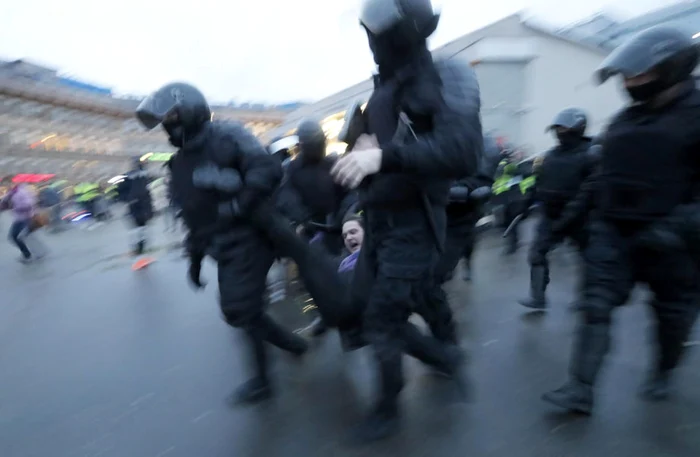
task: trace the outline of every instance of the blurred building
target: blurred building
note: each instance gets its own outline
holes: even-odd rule
[[[617,20],[606,14],[599,14],[559,31],[563,35],[599,46],[610,51],[635,34],[656,25],[668,25],[679,29],[696,38],[700,37],[700,0],[685,0],[673,5],[644,14],[625,21]]]
[[[492,133],[522,147],[526,153],[536,153],[551,147],[554,139],[544,129],[560,110],[575,106],[584,109],[589,114],[589,133],[596,134],[605,126],[610,118],[625,102],[617,84],[611,83],[598,87],[594,84],[593,75],[596,68],[616,45],[640,31],[660,23],[673,24],[692,35],[700,32],[700,0],[683,2],[627,21],[620,21],[605,15],[598,15],[567,29],[554,30],[515,14],[459,38],[433,51],[435,58],[461,59],[472,64],[479,79],[482,101],[482,119],[484,131]],[[325,130],[331,141],[328,151],[343,152],[346,145],[334,142],[341,127],[344,110],[355,101],[366,102],[372,91],[372,80],[367,80],[313,104],[304,106],[289,114],[283,125],[267,134],[271,136],[291,135],[302,118],[310,116],[324,119]]]
[[[460,59],[470,63],[476,71],[480,83],[482,102],[482,120],[484,129],[523,147],[529,153],[540,151],[552,144],[551,136],[545,134],[545,128],[559,111],[567,107],[577,106],[589,112],[591,131],[598,130],[623,101],[618,89],[613,83],[597,88],[593,83],[592,73],[608,53],[601,48],[557,34],[516,14],[507,17],[490,25],[463,36],[433,51],[435,58]],[[372,89],[372,80],[367,80],[313,104],[305,106],[291,113],[280,127],[270,133],[277,135],[290,134],[302,118],[309,116],[323,118],[329,137],[334,141],[341,127],[344,110],[354,101],[367,101]],[[329,150],[342,151],[345,145],[333,143]]]
[[[125,172],[132,157],[144,157],[145,161],[163,161],[173,150],[160,130],[145,132],[135,120],[134,111],[140,100],[136,98],[116,98],[110,89],[59,76],[55,70],[20,60],[8,62],[0,61],[0,179],[22,174],[52,174],[75,182],[85,180],[104,180]],[[232,119],[246,124],[257,136],[281,124],[286,114],[282,109],[261,107],[247,109],[229,106],[213,106],[214,117],[220,119]]]

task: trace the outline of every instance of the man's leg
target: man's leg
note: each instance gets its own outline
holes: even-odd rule
[[[545,292],[550,279],[547,256],[555,242],[551,229],[551,220],[543,215],[538,222],[535,232],[535,237],[530,248],[528,259],[531,268],[530,283],[530,298],[520,301],[520,304],[528,308],[540,310],[546,309],[547,305],[546,296]]]
[[[269,343],[296,355],[301,355],[306,352],[308,345],[304,339],[281,327],[265,313],[266,277],[274,259],[274,252],[264,241],[253,238],[231,250],[226,260],[219,261],[218,275],[221,309],[227,323],[232,326],[244,330],[249,345],[254,375],[239,388],[234,395],[234,400],[239,403],[257,402],[269,398],[272,392],[268,369],[267,347],[265,343]]]
[[[651,251],[641,250],[642,257],[639,262],[642,266],[642,274],[655,296],[650,305],[655,315],[656,361],[648,379],[642,390],[642,395],[649,400],[661,400],[669,396],[671,387],[672,374],[681,361],[685,352],[685,344],[690,336],[700,309],[699,295],[700,279],[696,265],[688,251]]]
[[[570,362],[569,380],[562,388],[543,394],[543,400],[565,409],[590,415],[593,407],[595,383],[606,356],[610,349],[612,314],[617,307],[625,303],[634,285],[634,270],[630,259],[631,245],[629,240],[620,236],[615,228],[601,222],[597,222],[592,226],[590,246],[586,254],[586,262],[585,301],[579,314],[580,318]]]
[[[31,259],[32,255],[22,237],[22,233],[26,230],[28,225],[26,221],[14,221],[10,228],[9,235],[10,240],[18,247],[23,257],[23,259],[27,260]]]

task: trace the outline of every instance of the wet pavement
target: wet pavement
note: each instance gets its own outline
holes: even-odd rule
[[[540,394],[564,382],[575,317],[568,309],[575,286],[576,257],[563,248],[554,253],[549,313],[530,313],[515,303],[528,290],[525,248],[511,258],[502,257],[497,233],[483,238],[474,261],[473,284],[456,279],[448,286],[470,355],[475,394],[474,404],[454,403],[452,384],[436,377],[411,359],[407,361],[407,385],[403,396],[404,418],[402,434],[385,442],[358,448],[345,446],[346,429],[359,420],[371,401],[373,373],[366,350],[344,355],[334,334],[328,335],[301,364],[276,353],[277,398],[262,407],[237,408],[229,405],[226,398],[247,373],[237,333],[221,322],[216,302],[215,269],[207,264],[203,274],[212,284],[198,294],[185,283],[185,263],[177,251],[164,249],[178,237],[158,234],[158,261],[144,272],[131,272],[129,258],[124,256],[127,240],[125,226],[119,221],[91,232],[77,230],[44,238],[53,247],[50,258],[29,267],[15,263],[16,250],[2,242],[0,249],[0,457],[205,457],[360,456],[597,457],[697,457],[700,453],[700,356],[694,352],[678,375],[679,394],[673,402],[653,404],[637,399],[636,392],[650,360],[649,321],[642,290],[616,316],[615,348],[602,377],[595,416],[586,418],[564,415],[540,401]],[[279,303],[273,311],[290,328],[306,322],[293,304]]]

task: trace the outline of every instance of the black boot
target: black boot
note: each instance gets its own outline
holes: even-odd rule
[[[255,376],[241,385],[236,390],[232,396],[231,400],[233,404],[244,404],[257,403],[271,398],[273,394],[268,375],[268,362],[266,346],[262,329],[258,327],[250,327],[245,330],[251,352],[253,369]]]
[[[232,397],[231,401],[234,405],[253,404],[262,402],[271,398],[273,394],[269,381],[261,378],[252,378],[237,388]]]
[[[300,358],[308,351],[309,345],[307,341],[302,337],[291,332],[278,325],[269,315],[263,315],[258,323],[265,341]]]
[[[575,381],[571,381],[560,388],[543,394],[542,399],[558,407],[574,412],[589,415],[592,413],[593,401],[592,387],[580,383]]]
[[[547,305],[545,293],[548,280],[548,272],[546,266],[531,266],[530,298],[518,302],[525,307],[537,310],[542,310],[546,309]]]
[[[575,342],[570,368],[570,381],[561,388],[544,394],[542,399],[559,407],[572,411],[590,415],[593,408],[593,388],[598,374],[610,346],[610,321],[594,323],[581,323]]]
[[[666,400],[672,393],[671,384],[672,374],[683,358],[686,351],[686,342],[690,336],[697,318],[698,312],[692,303],[685,304],[679,303],[662,303],[655,301],[653,307],[657,315],[656,328],[656,339],[657,359],[655,369],[644,384],[640,393],[643,398],[652,401]]]
[[[403,386],[402,360],[401,341],[392,342],[373,347],[379,367],[381,384],[380,399],[372,413],[351,432],[351,441],[357,444],[361,444],[380,440],[390,437],[399,431],[399,420],[398,399]]]
[[[423,334],[415,325],[407,323],[403,332],[405,353],[419,360],[433,369],[435,374],[449,378],[454,380],[461,396],[464,401],[470,401],[470,390],[468,381],[464,372],[465,358],[463,351],[457,346],[452,344],[445,344],[440,342],[434,338]]]
[[[660,401],[665,400],[671,395],[671,370],[663,372],[656,372],[652,374],[642,387],[639,395],[646,400],[653,401]]]
[[[382,440],[390,437],[398,433],[400,426],[400,420],[397,408],[392,410],[377,408],[362,422],[353,428],[350,435],[350,440],[351,444],[360,445]]]

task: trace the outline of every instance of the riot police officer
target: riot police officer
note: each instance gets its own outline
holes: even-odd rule
[[[332,171],[338,181],[351,189],[360,186],[360,204],[364,212],[365,240],[355,272],[353,289],[359,302],[366,303],[364,330],[373,350],[380,372],[379,399],[366,421],[357,428],[355,438],[362,441],[384,438],[398,430],[399,408],[398,398],[403,386],[402,357],[406,325],[413,303],[426,295],[426,288],[440,287],[433,282],[432,269],[444,240],[446,219],[445,210],[451,180],[474,174],[483,143],[480,120],[478,86],[471,69],[460,100],[447,98],[447,88],[454,81],[442,78],[427,46],[427,38],[435,31],[439,19],[429,0],[366,0],[361,11],[361,24],[367,33],[369,44],[378,67],[374,90],[364,112],[365,135],[356,142],[353,150],[339,159]]]
[[[300,122],[296,133],[299,143],[299,153],[290,163],[279,191],[278,199],[286,215],[300,226],[300,230],[309,240],[320,233],[318,227],[325,226],[321,242],[334,257],[340,255],[343,243],[341,233],[342,220],[352,201],[352,195],[341,186],[335,183],[330,172],[337,158],[333,156],[326,156],[327,138],[319,122],[311,118]]]
[[[480,158],[477,173],[453,182],[450,188],[448,202],[446,209],[446,223],[445,246],[433,270],[435,284],[442,285],[451,279],[460,259],[464,258],[465,277],[471,272],[471,255],[474,247],[476,235],[476,224],[482,213],[483,206],[490,196],[493,179],[500,157],[500,149],[492,137],[484,135],[484,155]],[[421,307],[416,310],[426,322],[434,336],[441,341],[454,344],[459,343],[456,328],[446,294],[442,287],[432,287],[427,289],[427,295]]]
[[[549,268],[547,256],[553,247],[568,238],[582,251],[586,246],[587,234],[584,223],[585,216],[590,206],[590,198],[583,184],[593,173],[595,162],[594,154],[590,152],[592,140],[584,134],[587,126],[587,115],[579,108],[571,108],[561,111],[546,130],[555,132],[558,144],[542,156],[542,160],[536,172],[535,199],[542,203],[542,215],[537,224],[534,240],[530,248],[529,261],[531,266],[530,297],[520,302],[525,307],[536,309],[546,309],[545,291],[549,280]]]
[[[700,146],[700,96],[691,74],[699,60],[698,50],[689,36],[667,26],[658,26],[639,33],[614,51],[596,71],[600,84],[615,75],[621,75],[632,103],[616,115],[602,138],[602,150],[596,186],[596,203],[590,225],[589,245],[585,257],[586,267],[585,298],[571,360],[569,381],[562,387],[543,396],[544,400],[567,409],[590,414],[593,408],[594,388],[600,369],[609,350],[613,311],[627,300],[636,282],[646,282],[654,296],[650,303],[654,315],[657,352],[650,376],[640,393],[647,399],[664,399],[669,393],[671,375],[681,360],[685,342],[697,317],[700,276],[689,247],[668,245],[664,241],[676,235],[668,221],[684,208],[691,208],[697,215],[698,153]]]
[[[152,199],[148,186],[151,182],[151,178],[146,169],[144,164],[139,157],[132,158],[132,170],[128,172],[125,178],[118,186],[118,191],[120,199],[128,204],[129,210],[129,214],[133,223],[133,255],[138,256],[142,255],[146,252],[147,236],[147,224],[152,218],[154,213]]]
[[[483,212],[483,207],[490,197],[495,174],[500,160],[500,149],[496,141],[492,136],[484,135],[484,155],[480,161],[478,171],[475,175],[455,181],[450,189],[448,205],[446,209],[447,219],[447,227],[445,249],[435,269],[435,274],[441,284],[451,278],[454,270],[460,259],[464,258],[464,279],[468,281],[471,277],[471,259],[476,239],[476,224]]]
[[[200,272],[203,259],[207,254],[217,261],[220,304],[224,319],[231,326],[242,329],[246,334],[254,366],[254,375],[235,392],[234,399],[239,402],[259,401],[270,397],[272,392],[268,370],[267,342],[298,356],[304,354],[308,346],[303,339],[280,327],[265,311],[266,277],[275,257],[271,242],[249,219],[252,212],[272,195],[282,176],[280,161],[271,156],[252,134],[238,123],[212,123],[209,105],[199,90],[188,84],[174,83],[166,85],[142,101],[136,112],[137,118],[148,130],[162,125],[171,143],[179,149],[172,159],[171,176],[174,194],[182,206],[182,216],[188,230],[187,247],[190,259],[189,277],[194,286],[201,287]]]

